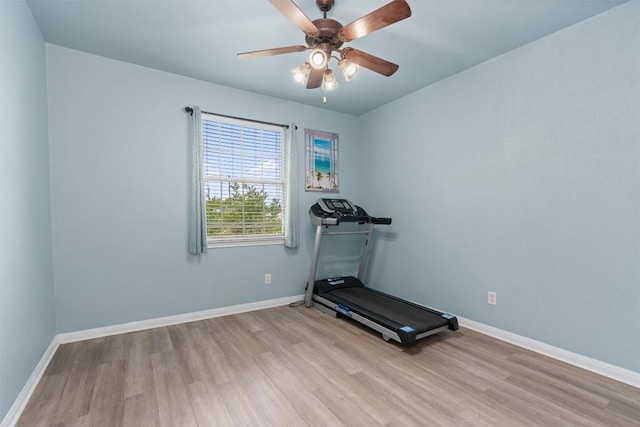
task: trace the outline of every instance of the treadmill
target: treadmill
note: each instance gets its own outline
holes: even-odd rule
[[[345,199],[321,198],[309,210],[310,221],[317,227],[311,268],[305,294],[305,305],[317,309],[335,317],[345,316],[381,333],[385,341],[393,340],[407,347],[414,345],[417,340],[445,330],[458,330],[457,318],[449,313],[442,312],[413,303],[373,289],[366,287],[363,281],[369,249],[375,225],[391,224],[391,218],[380,218],[369,216],[365,210]],[[365,235],[364,243],[357,277],[349,276],[335,277],[316,280],[316,276],[322,239],[325,235],[354,235]],[[358,230],[342,231],[333,231],[342,223],[357,223],[361,225]]]

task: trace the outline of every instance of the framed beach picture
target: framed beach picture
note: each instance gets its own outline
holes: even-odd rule
[[[339,192],[338,153],[338,134],[329,132],[307,129],[305,129],[305,191],[330,192]]]

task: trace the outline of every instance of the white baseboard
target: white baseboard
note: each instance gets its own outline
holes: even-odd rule
[[[34,370],[6,415],[0,424],[0,427],[13,427],[17,422],[29,400],[41,378],[50,362],[60,343],[55,336],[43,355]]]
[[[556,347],[522,336],[487,325],[457,316],[460,326],[476,331],[483,334],[547,356],[604,376],[627,384],[635,387],[640,388],[640,373],[626,369],[578,354]]]
[[[293,302],[300,301],[305,297],[302,295],[261,301],[195,312],[133,322],[68,333],[63,333],[58,335],[58,342],[61,344],[114,335],[139,331],[201,320],[234,314],[247,312],[280,306],[286,305]]]

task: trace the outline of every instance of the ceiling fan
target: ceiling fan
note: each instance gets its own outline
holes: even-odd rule
[[[360,66],[386,76],[391,76],[399,69],[398,65],[351,47],[341,48],[343,44],[357,39],[411,16],[411,10],[406,0],[394,0],[374,11],[344,26],[334,19],[327,18],[327,12],[334,6],[335,0],[315,0],[324,17],[311,21],[292,0],[269,0],[276,8],[305,33],[306,45],[298,45],[239,53],[238,58],[249,59],[312,50],[309,60],[293,71],[296,79],[301,82],[307,78],[306,88],[312,89],[322,86],[325,90],[338,87],[332,72],[327,65],[334,51],[340,55],[339,66],[348,81],[352,77]]]

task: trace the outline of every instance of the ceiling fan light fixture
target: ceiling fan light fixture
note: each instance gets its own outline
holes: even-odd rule
[[[349,61],[345,59],[341,59],[338,64],[339,67],[343,74],[345,81],[350,81],[358,73],[359,69],[358,65]]]
[[[328,69],[324,71],[322,86],[322,88],[326,91],[330,91],[335,89],[338,87],[338,83],[331,69]]]
[[[333,71],[329,67],[330,60],[335,58],[346,82],[350,81],[362,67],[388,77],[394,74],[399,69],[398,65],[351,47],[342,48],[343,44],[360,38],[403,20],[411,16],[411,9],[406,0],[394,0],[344,26],[336,20],[327,17],[327,12],[333,9],[336,0],[316,0],[315,3],[323,14],[322,18],[311,20],[296,4],[294,0],[269,0],[278,10],[305,34],[306,45],[296,45],[239,53],[238,58],[255,58],[299,52],[310,51],[309,59],[291,71],[296,82],[306,85],[306,89],[314,89],[322,87],[323,91],[330,91],[339,87]],[[323,96],[323,103],[326,103],[326,96]]]
[[[308,62],[304,62],[299,66],[292,70],[294,80],[299,83],[304,84],[306,81],[310,73],[311,67],[309,63]]]
[[[328,55],[323,50],[319,49],[314,49],[311,53],[309,57],[309,62],[312,67],[316,69],[320,69],[324,68],[327,64],[329,59]]]

